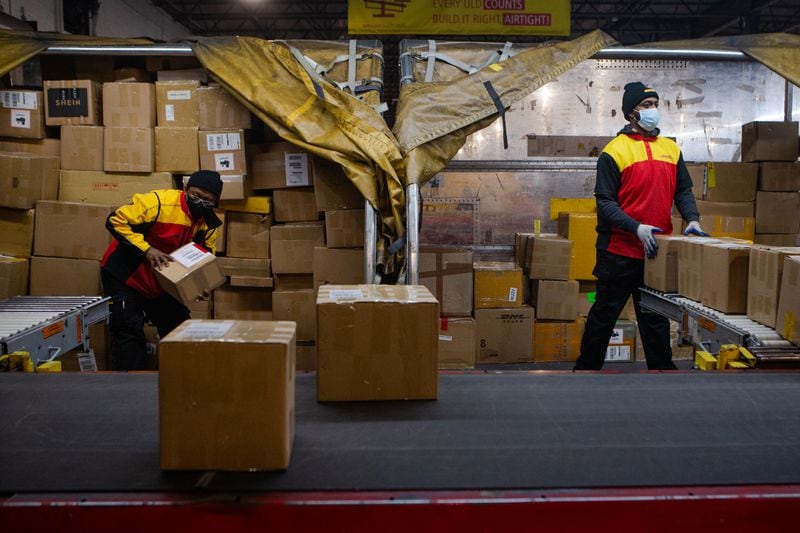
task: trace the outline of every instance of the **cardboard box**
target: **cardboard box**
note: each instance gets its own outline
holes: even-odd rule
[[[104,128],[100,126],[76,126],[66,125],[61,127],[60,160],[60,168],[64,170],[81,170],[102,171],[104,167]]]
[[[757,193],[755,226],[757,233],[800,233],[800,192],[761,192]]]
[[[226,200],[220,202],[220,207],[227,210],[248,213],[253,213],[265,215],[272,212],[271,198],[267,196],[248,196],[247,198],[238,200]]]
[[[187,303],[186,305],[190,312],[190,317],[193,319],[213,319],[213,301],[212,297],[207,299],[197,299]]]
[[[155,150],[154,129],[148,128],[104,127],[104,146],[103,169],[108,172],[153,172],[155,167]]]
[[[320,287],[317,302],[317,401],[361,401],[384,400],[436,399],[438,390],[438,303],[426,287],[410,285],[327,285]]]
[[[220,205],[223,208],[229,208],[222,202],[233,202],[236,204],[245,206],[250,203],[252,191],[249,181],[245,175],[220,175],[223,186],[220,198]],[[191,175],[183,175],[180,180],[184,187],[187,185]],[[235,205],[231,210],[242,212],[247,212]],[[270,212],[267,209],[266,213]]]
[[[618,320],[612,332],[606,352],[605,362],[630,362],[635,361],[637,328],[637,324],[630,320]]]
[[[452,248],[424,246],[420,248],[418,271],[420,283],[428,288],[440,303],[440,314],[444,317],[472,315],[473,307],[473,290],[474,286],[473,263],[473,254],[471,250],[464,248]]]
[[[363,249],[331,249],[315,245],[313,253],[313,286],[316,291],[321,285],[330,284],[348,285],[353,284],[359,284],[364,282],[364,271],[365,261]]]
[[[156,105],[155,86],[150,83],[126,82],[103,83],[103,125],[107,127],[152,128],[156,125],[155,109]]]
[[[155,170],[159,172],[167,172],[180,173],[184,172],[191,173],[199,170],[198,129],[191,127],[155,127]],[[223,183],[223,193],[228,192],[225,187],[228,183]]]
[[[597,236],[596,231],[597,219],[596,214],[582,213],[560,213],[558,220],[558,233],[572,242],[572,252],[569,275],[569,279],[584,280],[592,280],[596,279],[592,273],[596,262],[596,242]]]
[[[757,121],[748,123],[742,125],[742,161],[796,161],[799,153],[798,122],[771,122]]]
[[[320,157],[311,156],[311,174],[313,178],[314,190],[318,211],[361,209],[365,208],[365,200],[363,196],[353,183],[344,174],[341,165],[324,159]]]
[[[63,201],[81,202],[115,206],[129,204],[134,194],[148,192],[153,190],[173,188],[173,182],[171,173],[131,174],[97,172],[91,171],[70,171],[62,170],[59,174],[59,183],[58,200]]]
[[[47,126],[76,125],[102,125],[102,88],[100,83],[90,80],[57,80],[57,81],[44,81],[45,122]]]
[[[245,471],[286,469],[289,464],[294,436],[295,371],[295,325],[287,322],[188,320],[161,340],[159,358],[159,424],[161,469],[166,470],[216,470]]]
[[[37,296],[98,296],[102,294],[100,275],[100,262],[95,260],[42,257],[33,256],[30,261],[30,295]]]
[[[205,291],[210,291],[224,284],[226,280],[221,268],[214,255],[195,243],[190,243],[179,248],[169,255],[175,260],[167,266],[155,271],[156,278],[163,290],[186,305],[190,304]]]
[[[290,321],[297,323],[297,339],[302,340],[316,341],[316,301],[313,289],[305,289],[294,291],[277,291],[273,292],[272,304],[273,308],[273,320]]]
[[[526,255],[526,260],[529,278],[543,280],[568,280],[569,276],[572,253],[572,242],[562,237],[556,236],[540,236],[532,236],[527,240]]]
[[[758,190],[762,191],[785,192],[796,192],[800,190],[800,162],[763,162],[759,164],[759,173]]]
[[[533,358],[534,336],[534,309],[528,305],[522,307],[499,309],[475,309],[476,333],[476,363],[481,364],[508,363],[530,362]]]
[[[198,102],[198,115],[199,127],[204,130],[223,129],[251,129],[251,116],[250,111],[225,89],[219,86],[198,87],[195,92]]]
[[[731,237],[745,240],[753,242],[755,236],[755,218],[751,217],[739,217],[715,215],[703,217],[702,222],[702,228],[713,237]]]
[[[534,362],[549,362],[574,361],[580,356],[580,346],[585,327],[586,318],[580,317],[571,321],[544,321],[536,320],[534,328]]]
[[[251,154],[253,189],[276,189],[294,187],[306,187],[313,184],[312,172],[309,163],[311,155],[300,148],[286,142],[272,144],[266,147],[266,150]],[[363,207],[363,201],[356,207]]]
[[[776,331],[784,338],[796,344],[800,343],[800,308],[800,257],[796,256],[785,257],[784,263],[777,316]]]
[[[56,200],[58,193],[58,169],[59,161],[58,157],[19,153],[0,153],[0,206],[21,209],[33,208],[37,200]]]
[[[47,155],[60,157],[60,139],[43,138],[45,139],[0,139],[0,151],[7,152],[19,152],[38,155]]]
[[[314,247],[324,245],[324,225],[321,221],[278,225],[272,227],[271,240],[270,245],[273,271],[277,273],[314,273]]]
[[[200,82],[196,80],[181,80],[179,81],[158,81],[155,86],[156,92],[157,125],[167,127],[199,127],[198,91]],[[205,166],[202,168],[214,168]]]
[[[226,233],[226,252],[229,257],[236,257],[258,259],[270,259],[270,230],[272,226],[270,216],[250,213],[242,213],[228,210],[226,220],[227,224]]]
[[[524,278],[522,270],[513,263],[495,262],[474,262],[474,309],[497,308],[508,308],[519,307],[523,306]]]
[[[281,274],[273,273],[274,285],[275,290],[286,291],[308,289],[314,289],[315,287],[313,274]],[[352,284],[357,283],[354,281],[346,284]]]
[[[575,280],[532,280],[531,285],[531,302],[536,310],[536,319],[561,320],[571,321],[578,317],[579,282]]]
[[[365,239],[365,214],[363,209],[354,209],[352,210],[343,210],[325,211],[325,217],[326,237],[327,247],[332,248],[364,247]],[[284,191],[276,190],[276,195],[282,192],[287,192],[291,190]]]
[[[655,235],[658,245],[658,253],[655,258],[644,262],[644,279],[645,285],[656,290],[667,293],[677,293],[679,289],[678,251],[680,242],[689,239],[689,237],[676,236],[670,235]]]
[[[755,200],[758,175],[758,165],[753,163],[717,162],[708,162],[700,164],[688,164],[687,166],[693,182],[693,193],[695,198],[712,202],[751,202]]]
[[[208,83],[208,75],[204,68],[186,68],[166,70],[158,70],[156,77],[157,82],[179,82],[186,81],[191,82]]]
[[[45,137],[43,91],[13,90],[2,90],[0,94],[0,136],[21,138],[40,139]]]
[[[112,207],[94,204],[52,201],[38,201],[36,207],[36,218],[34,244],[34,255],[41,256],[101,260],[111,240],[111,236],[106,227],[106,219],[112,211]]]
[[[272,290],[265,288],[254,288],[232,287],[227,284],[214,290],[214,319],[231,320],[272,320],[273,316],[272,309]]]
[[[754,217],[755,213],[755,202],[711,202],[700,200],[696,200],[696,204],[701,217],[701,223],[705,224],[705,217],[716,216],[714,215],[737,217]]]
[[[515,253],[515,264],[523,269],[524,273],[528,276],[528,269],[526,261],[527,253],[528,239],[536,235],[534,233],[520,232],[515,232],[514,255]]]
[[[247,175],[247,166],[245,154],[244,135],[242,130],[216,130],[214,131],[199,131],[198,136],[198,141],[200,161],[200,168],[214,170],[223,175]],[[254,181],[253,187],[258,188]]]
[[[476,357],[476,342],[475,338],[476,332],[475,320],[470,317],[442,317],[439,322],[438,363],[439,369],[468,369],[475,367]]]
[[[271,277],[271,263],[269,259],[228,257],[216,257],[225,276],[246,276],[267,277]]]
[[[747,310],[747,293],[749,257],[750,246],[737,244],[723,243],[704,245],[702,252],[702,272],[701,303],[726,314],[745,314]]]
[[[800,233],[784,234],[764,234],[756,233],[754,243],[769,246],[777,246],[781,247],[788,246],[792,247],[795,246],[800,246]]]
[[[19,295],[26,295],[28,292],[28,285],[29,263],[28,259],[0,255],[0,300],[10,298]]]
[[[615,137],[578,135],[574,136],[554,135],[543,135],[527,134],[527,156],[532,157],[598,157],[602,152],[604,148]]]
[[[777,311],[784,263],[787,256],[800,255],[800,247],[784,248],[773,248],[758,246],[753,246],[750,251],[747,291],[747,317],[775,329],[777,322]]]
[[[34,215],[35,211],[32,209],[25,210],[4,208],[0,206],[0,254],[10,256],[25,258],[30,257],[32,253],[32,249],[34,232]]]
[[[319,214],[317,210],[314,193],[312,188],[298,188],[294,189],[289,189],[275,190],[273,193],[273,201],[275,222],[291,222],[314,221],[319,220]],[[362,240],[361,245],[363,245],[363,230],[362,233]]]
[[[295,368],[297,372],[310,372],[316,370],[316,345],[314,342],[306,341],[298,341],[297,346],[297,356]]]
[[[678,292],[683,296],[697,301],[701,300],[702,291],[703,257],[703,245],[719,242],[718,239],[698,237],[690,237],[686,239],[678,241]]]

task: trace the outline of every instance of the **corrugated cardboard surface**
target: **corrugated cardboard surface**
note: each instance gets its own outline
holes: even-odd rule
[[[45,123],[49,126],[70,125],[102,125],[102,87],[100,83],[89,80],[53,80],[44,82]]]
[[[800,256],[787,257],[784,261],[776,328],[777,332],[784,338],[796,344],[800,343]]]
[[[475,339],[476,331],[475,320],[470,317],[444,317],[439,320],[438,365],[439,369],[466,369],[475,367],[476,357],[476,343]]]
[[[188,320],[161,341],[159,359],[159,408],[161,468],[167,470],[228,470],[241,471],[285,469],[289,464],[294,436],[294,420],[295,328],[293,323],[237,321],[227,322]]]
[[[313,288],[293,291],[275,291],[272,296],[273,320],[297,322],[297,340],[316,341],[316,301]]]
[[[355,186],[344,174],[342,168],[339,164],[317,157],[311,157],[311,173],[313,177],[314,189],[317,207],[321,211],[344,209],[360,209],[364,207],[365,201],[361,193]]]
[[[679,291],[678,260],[678,243],[689,238],[687,237],[668,235],[655,235],[658,245],[658,253],[654,259],[647,259],[644,263],[644,279],[645,285],[659,291],[670,293],[675,293]]]
[[[428,288],[440,302],[440,312],[442,316],[467,316],[472,314],[474,281],[473,268],[473,254],[471,250],[463,248],[447,248],[422,246],[420,250],[419,259],[419,277],[420,283]]]
[[[751,202],[755,200],[758,171],[758,165],[751,163],[721,162],[709,162],[700,164],[688,164],[687,167],[692,179],[694,196],[698,199],[714,202]]]
[[[139,193],[145,193],[153,190],[173,188],[173,182],[171,173],[131,174],[85,171],[68,171],[62,170],[59,174],[59,187],[58,200],[91,203],[105,205],[118,206],[130,203],[134,194]]]
[[[19,152],[41,155],[55,156],[60,157],[60,139],[45,138],[36,140],[30,139],[0,139],[0,151]]]
[[[226,276],[246,276],[267,277],[271,276],[271,262],[269,259],[228,257],[217,257],[217,260]]]
[[[307,188],[283,189],[275,190],[273,194],[274,214],[276,222],[291,222],[314,221],[319,220],[319,214],[317,208],[313,188]],[[363,240],[363,230],[362,232],[362,242]]]
[[[6,299],[19,295],[26,295],[28,292],[28,285],[29,263],[28,259],[12,257],[0,255],[0,300]]]
[[[777,322],[777,310],[779,302],[779,292],[781,285],[782,274],[785,258],[792,255],[800,255],[800,247],[788,248],[771,248],[759,246],[755,246],[750,249],[747,294],[747,316],[752,319],[770,327],[775,327]]]
[[[104,128],[100,126],[76,126],[66,125],[61,127],[60,159],[61,169],[68,170],[81,170],[102,171],[104,154]]]
[[[363,209],[353,209],[351,210],[334,210],[325,212],[325,222],[327,247],[332,248],[340,248],[363,247],[365,238],[365,214]],[[275,191],[276,195],[283,191]]]
[[[271,232],[271,243],[270,243],[273,273],[314,273],[313,267],[314,247],[324,245],[324,222],[306,222],[304,223],[293,223],[273,226]]]
[[[260,259],[270,259],[270,239],[271,217],[267,215],[262,215],[250,213],[242,213],[234,211],[226,211],[226,252],[228,256],[233,257]]]
[[[157,126],[188,127],[199,127],[199,116],[197,91],[200,84],[195,80],[180,80],[178,81],[160,81],[156,83]]]
[[[155,127],[155,170],[159,172],[185,172],[189,173],[199,170],[198,129],[190,127]],[[225,192],[225,185],[222,190]]]
[[[526,257],[528,273],[528,277],[532,279],[549,280],[569,280],[572,251],[572,242],[567,239],[556,236],[551,237],[533,236],[527,239]]]
[[[580,354],[580,345],[585,327],[586,318],[580,317],[571,321],[536,321],[534,329],[534,362],[575,361]]]
[[[579,284],[577,280],[532,280],[531,301],[536,310],[536,319],[559,320],[571,321],[578,317],[578,306]]]
[[[769,246],[789,247],[800,246],[800,233],[780,234],[766,234],[756,233],[754,243]]]
[[[176,261],[170,262],[168,266],[155,271],[156,278],[163,290],[186,305],[190,304],[202,294],[204,290],[210,291],[224,284],[226,280],[221,267],[213,254],[207,253],[205,258],[189,268]]]
[[[198,144],[200,160],[200,168],[214,170],[221,174],[232,175],[248,175],[244,139],[244,134],[242,130],[215,130],[213,131],[199,131],[198,136]]]
[[[214,290],[214,319],[260,320],[272,320],[273,316],[272,309],[272,289],[259,288],[232,287],[227,284]]]
[[[304,187],[314,185],[313,170],[311,165],[312,155],[288,142],[271,143],[260,150],[251,151],[251,173],[254,189],[275,189],[293,187]],[[363,207],[363,201],[356,207]]]
[[[797,161],[799,148],[798,130],[798,122],[776,122],[756,121],[742,125],[742,161]]]
[[[755,202],[712,202],[700,200],[696,200],[696,204],[701,217],[702,224],[705,228],[705,217],[716,215],[738,217],[754,217],[755,211]],[[672,230],[677,232],[677,227]]]
[[[21,138],[40,139],[45,137],[43,91],[5,90],[0,92],[0,136]]]
[[[21,209],[33,208],[37,200],[56,200],[58,193],[58,175],[59,157],[20,153],[0,153],[0,206]]]
[[[251,112],[223,88],[218,86],[198,87],[195,93],[198,99],[199,127],[203,129],[247,129],[251,127]]]
[[[309,288],[314,289],[314,278],[313,274],[280,274],[274,273],[273,276],[275,290],[300,290]],[[349,283],[357,283],[357,281],[353,281]]]
[[[476,363],[481,364],[530,362],[533,358],[534,342],[534,308],[526,306],[516,308],[494,309],[475,309],[476,331]]]
[[[597,236],[596,231],[597,219],[596,214],[580,213],[561,213],[558,218],[558,233],[572,242],[572,253],[570,266],[569,279],[584,280],[594,280],[595,278],[592,273],[596,262],[596,242]]]
[[[475,262],[474,267],[474,309],[519,307],[523,305],[524,282],[522,269],[518,267],[513,263],[493,262]]]
[[[153,128],[104,127],[104,146],[103,169],[108,172],[153,172],[155,167],[155,141]]]
[[[763,191],[788,192],[797,192],[800,188],[800,163],[796,162],[763,162],[759,164],[759,173],[758,190]]]
[[[213,319],[213,298],[209,298],[207,299],[199,299],[188,302],[185,304],[190,312],[190,317],[194,319]]]
[[[313,253],[313,286],[316,291],[321,285],[332,284],[358,284],[364,282],[364,249],[332,249],[315,245]]]
[[[800,192],[763,192],[759,191],[757,195],[755,228],[758,233],[795,233],[800,232]]]
[[[115,82],[113,83],[104,83],[102,88],[103,94],[103,125],[117,127],[152,128],[156,125],[155,109],[156,105],[155,86],[150,83],[128,82]]]
[[[32,257],[30,265],[30,294],[34,296],[98,296],[102,294],[100,275],[100,262],[95,260],[40,257]]]
[[[697,301],[701,301],[702,274],[703,270],[702,254],[703,244],[719,242],[717,239],[697,237],[694,237],[679,241],[678,248],[678,279],[679,293],[683,296]]]
[[[33,209],[23,210],[0,207],[0,254],[11,256],[26,258],[32,254],[32,250],[34,231],[34,215],[35,211]]]
[[[438,390],[438,302],[424,286],[394,285],[326,285],[320,287],[317,302],[317,397],[319,401],[342,401],[436,399]]]
[[[34,243],[34,255],[42,256],[101,260],[111,240],[111,236],[105,226],[106,220],[114,207],[77,202],[39,201],[36,207],[36,219]]]
[[[747,310],[747,289],[750,246],[718,243],[704,246],[702,250],[702,272],[701,303],[724,313],[733,314],[745,314]]]

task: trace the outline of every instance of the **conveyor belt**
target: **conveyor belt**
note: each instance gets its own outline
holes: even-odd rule
[[[755,371],[738,373],[675,372],[671,373],[493,373],[440,375],[440,400],[411,402],[316,403],[314,374],[298,374],[296,394],[296,434],[290,467],[283,473],[162,473],[159,468],[157,374],[0,374],[0,447],[7,458],[0,473],[0,493],[62,492],[287,491],[550,489],[614,487],[716,486],[800,483],[800,372]]]

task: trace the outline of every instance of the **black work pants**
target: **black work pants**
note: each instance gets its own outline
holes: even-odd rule
[[[162,293],[159,297],[152,299],[145,298],[142,294],[126,285],[103,270],[101,274],[105,296],[111,297],[109,327],[111,338],[111,370],[146,370],[146,345],[144,331],[145,318],[149,320],[156,326],[161,339],[191,316],[187,307],[166,293]]]
[[[596,300],[589,313],[581,345],[581,352],[575,366],[575,370],[598,370],[602,368],[608,344],[616,322],[629,297],[632,296],[640,335],[644,349],[648,369],[673,370],[677,368],[672,361],[669,320],[661,315],[641,309],[639,288],[643,286],[644,260],[635,259],[621,256],[598,249],[594,274],[597,278]]]

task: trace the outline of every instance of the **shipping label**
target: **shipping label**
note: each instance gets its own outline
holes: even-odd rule
[[[310,185],[308,167],[308,154],[304,153],[285,153],[285,164],[286,186],[306,186]]]
[[[47,91],[48,113],[50,117],[84,117],[89,115],[88,89],[84,88],[49,88]]]
[[[234,153],[223,153],[221,154],[214,154],[215,160],[215,170],[219,172],[224,171],[232,170],[235,168],[234,159]]]
[[[174,336],[178,339],[184,340],[191,339],[218,339],[223,338],[234,325],[234,321],[228,320],[226,321],[215,321],[193,322],[188,325],[181,331]]]
[[[28,91],[0,91],[0,101],[4,108],[33,110],[37,109],[37,104],[36,93]]]
[[[620,346],[608,346],[606,353],[605,361],[631,361],[630,346],[626,345],[622,345]]]
[[[167,100],[191,100],[191,90],[171,90],[167,92]]]
[[[215,151],[230,150],[239,150],[241,146],[240,136],[239,133],[221,133],[219,134],[207,134],[206,136],[207,150],[211,152]]]
[[[170,254],[173,259],[180,264],[189,269],[203,261],[210,256],[210,253],[196,244],[192,243],[182,247]]]
[[[168,121],[174,121],[175,119],[175,114],[174,105],[170,104],[165,104],[165,120]]]
[[[359,289],[334,289],[329,292],[330,299],[337,302],[345,300],[350,301],[363,299],[362,291]]]
[[[26,110],[17,110],[11,110],[11,127],[18,128],[31,129],[31,122],[30,111]]]

